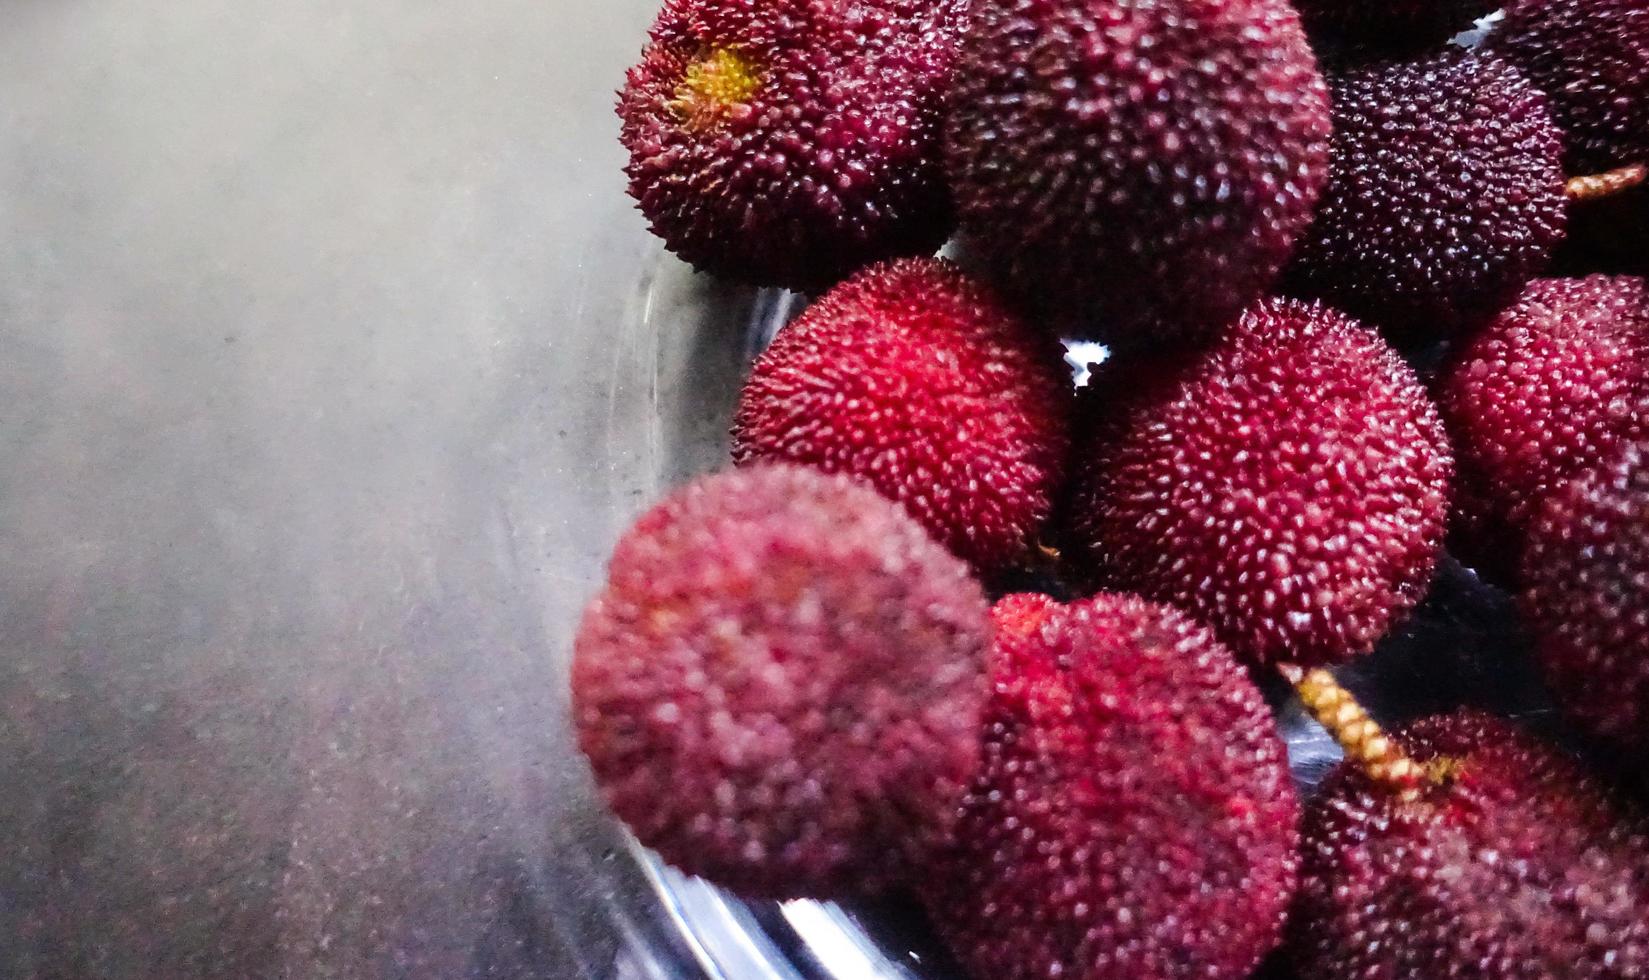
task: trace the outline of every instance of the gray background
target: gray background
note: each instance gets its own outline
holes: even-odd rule
[[[724,395],[743,353],[697,325],[743,305],[663,261],[623,197],[612,95],[652,13],[650,1],[174,0],[8,0],[0,5],[0,782],[0,976],[566,977],[670,972],[649,888],[590,802],[588,781],[565,733],[564,643],[615,533],[650,493],[718,452]]]

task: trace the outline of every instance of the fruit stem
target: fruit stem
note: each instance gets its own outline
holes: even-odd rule
[[[1323,669],[1306,670],[1294,664],[1279,665],[1279,672],[1295,689],[1306,708],[1335,738],[1344,750],[1347,758],[1357,761],[1371,778],[1396,790],[1402,800],[1411,801],[1417,798],[1424,775],[1423,770],[1373,721],[1351,693],[1339,684],[1332,674]]]
[[[1565,193],[1569,200],[1579,202],[1590,201],[1609,196],[1631,188],[1649,180],[1649,166],[1640,163],[1626,166],[1598,174],[1573,177],[1566,182]]]

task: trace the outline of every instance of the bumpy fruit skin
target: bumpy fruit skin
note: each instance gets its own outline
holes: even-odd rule
[[[1515,577],[1525,531],[1537,504],[1582,467],[1604,457],[1644,420],[1638,405],[1649,393],[1649,293],[1642,278],[1594,276],[1581,279],[1543,279],[1532,282],[1519,299],[1460,347],[1439,382],[1439,403],[1459,459],[1460,477],[1455,510],[1455,548],[1464,559],[1497,577]]]
[[[1206,336],[1226,324],[1272,282],[1308,222],[1325,176],[1329,120],[1326,90],[1293,9],[1283,0],[977,0],[954,82],[944,157],[964,230],[1025,301],[1058,318],[1069,333],[1125,345]]]
[[[1327,980],[1408,980],[1412,978],[1483,978],[1487,980],[1629,980],[1649,972],[1649,842],[1641,819],[1621,813],[1571,761],[1503,722],[1479,715],[1455,715],[1419,721],[1398,736],[1404,747],[1436,776],[1417,801],[1406,803],[1351,765],[1341,765],[1307,809],[1301,893],[1290,926],[1290,943],[1302,976]]]
[[[1590,731],[1634,751],[1649,754],[1649,438],[1623,444],[1611,457],[1557,489],[1542,506],[1530,529],[1524,561],[1521,607],[1535,635],[1538,654],[1548,683],[1564,708]]]
[[[1059,342],[1019,321],[987,289],[946,261],[912,258],[868,269],[832,290],[782,331],[752,369],[735,416],[733,454],[737,464],[783,459],[860,477],[903,505],[938,539],[986,573],[1001,570],[1026,558],[1062,484],[1069,452],[1069,419],[1074,390]]]
[[[1411,370],[1375,333],[1323,305],[1270,299],[1246,313],[1218,343],[1195,359],[1156,364],[1116,359],[1095,376],[1096,395],[1084,406],[1086,435],[1076,463],[1080,485],[1071,508],[1075,537],[1086,546],[1102,583],[1177,605],[1207,624],[1237,655],[1255,663],[1331,664],[1365,652],[1425,593],[1439,551],[1447,513],[1452,460],[1437,413]]]
[[[1485,41],[1486,48],[1517,65],[1529,79],[1551,97],[1553,114],[1567,136],[1571,173],[1586,173],[1649,160],[1649,7],[1640,0],[1516,0],[1506,8],[1505,19]]]
[[[1476,19],[1493,11],[1499,5],[1493,0],[1293,0],[1312,39],[1337,45],[1390,54],[1411,53],[1437,44],[1472,28]]]
[[[630,70],[618,104],[632,197],[668,248],[698,268],[737,280],[800,289],[822,288],[866,263],[894,256],[930,253],[948,236],[953,221],[939,163],[940,101],[956,55],[962,0],[665,0],[639,64]]]
[[[778,464],[707,477],[676,492],[642,517],[616,547],[606,589],[589,605],[574,644],[573,707],[579,740],[608,803],[643,843],[680,868],[749,895],[825,897],[877,891],[907,876],[946,835],[979,762],[978,733],[987,686],[983,668],[989,628],[988,605],[964,564],[935,542],[900,508],[847,477]]]
[[[1065,607],[1043,596],[1015,595],[998,602],[983,774],[964,805],[956,845],[925,880],[923,896],[931,918],[974,978],[994,980],[1185,978],[1243,978],[1277,942],[1296,880],[1299,809],[1281,740],[1261,696],[1225,648],[1181,613],[1131,596],[1103,594]]]
[[[1311,229],[1303,236],[1288,278],[1294,292],[1317,297],[1402,336],[1434,338],[1491,314],[1515,298],[1523,286],[1544,268],[1564,232],[1566,211],[1561,136],[1546,109],[1546,99],[1506,63],[1456,51],[1413,62],[1393,62],[1356,69],[1330,81],[1335,123],[1328,182]]]

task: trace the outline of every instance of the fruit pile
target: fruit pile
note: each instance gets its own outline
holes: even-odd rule
[[[1649,763],[1649,284],[1649,4],[1641,0],[1514,0],[1499,15],[1483,0],[667,0],[618,103],[632,196],[667,248],[703,271],[817,295],[753,365],[732,424],[732,468],[677,489],[625,534],[575,637],[571,692],[578,739],[609,805],[642,842],[677,867],[754,898],[908,895],[977,980],[1239,979],[1280,960],[1304,980],[1649,978],[1649,823],[1615,781]],[[1444,550],[1513,596],[1550,694],[1569,719],[1574,744],[1557,747],[1509,722],[1464,709],[1385,732],[1330,671],[1370,656],[1428,594]],[[1345,762],[1303,801],[1260,685],[1280,675],[1344,748]],[[1075,385],[1063,339],[1104,343],[1109,355]]]

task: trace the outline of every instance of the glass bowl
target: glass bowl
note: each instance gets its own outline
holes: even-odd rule
[[[641,434],[629,422],[613,434],[612,451],[644,445],[655,460],[642,469],[655,481],[644,495],[649,501],[691,475],[727,466],[726,430],[747,363],[807,301],[791,293],[724,286],[692,273],[656,247],[637,283],[636,318],[621,325],[619,335],[638,360],[621,369],[651,379],[646,392],[654,410],[643,415]],[[685,940],[664,975],[690,975],[848,980],[859,977],[961,980],[962,974],[929,933],[912,901],[897,896],[859,903],[747,901],[675,871],[626,838],[625,857],[639,868],[677,934]],[[1446,557],[1430,598],[1375,653],[1337,674],[1387,724],[1469,705],[1511,716],[1561,739],[1505,594],[1480,582],[1472,572]],[[1268,676],[1255,677],[1278,712],[1296,780],[1307,793],[1342,754],[1327,733],[1301,710],[1284,684]],[[656,946],[622,949],[619,958],[657,956]],[[1286,975],[1278,964],[1267,975]]]

